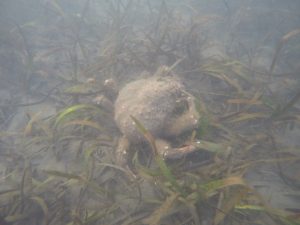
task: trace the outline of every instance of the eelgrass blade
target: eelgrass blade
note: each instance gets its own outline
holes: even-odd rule
[[[167,197],[163,203],[147,218],[143,220],[143,223],[150,225],[155,225],[160,224],[160,220],[166,215],[167,215],[174,203],[178,197],[179,196],[178,193],[172,193],[171,195]]]
[[[300,29],[295,29],[284,35],[281,39],[276,48],[275,53],[273,57],[269,72],[270,75],[272,75],[277,61],[279,56],[279,54],[284,45],[288,40],[297,35],[300,34]]]
[[[237,176],[232,176],[222,179],[214,180],[200,186],[200,187],[208,196],[213,195],[214,195],[215,191],[216,191],[223,188],[231,186],[240,186],[247,187],[247,185],[243,179],[241,177]]]
[[[32,200],[38,204],[41,208],[43,212],[44,216],[44,224],[48,224],[49,212],[49,210],[47,204],[44,199],[38,196],[34,196],[30,198]]]
[[[80,110],[85,110],[83,109],[89,110],[93,110],[102,115],[103,113],[101,109],[95,106],[86,104],[77,104],[79,105],[74,105],[70,107],[67,108],[60,113],[59,114],[56,119],[54,123],[54,127],[56,128],[62,123],[71,118],[69,117]]]
[[[300,89],[298,89],[297,92],[294,97],[290,98],[292,99],[288,101],[285,105],[274,111],[271,117],[272,118],[277,118],[281,116],[294,106],[300,99]]]
[[[214,153],[226,153],[227,147],[228,146],[224,143],[225,144],[219,143],[212,143],[214,142],[200,140],[193,143],[193,145],[195,145],[197,149],[203,149],[209,152]]]
[[[240,186],[238,190],[229,190],[227,193],[228,196],[225,196],[225,199],[221,200],[223,201],[220,208],[219,209],[221,210],[217,210],[214,219],[214,224],[217,225],[221,223],[232,210],[234,210],[235,206],[241,203],[241,202],[246,196],[249,190],[248,188],[244,187],[240,188]]]
[[[67,127],[73,125],[85,126],[94,128],[95,129],[100,131],[104,131],[104,128],[99,125],[99,124],[94,121],[86,120],[73,120],[69,122],[66,122],[63,126],[63,127]]]
[[[171,183],[174,188],[182,194],[184,194],[183,190],[182,189],[177,182],[171,171],[166,164],[162,156],[159,154],[158,153],[156,146],[154,137],[152,135],[135,117],[131,116],[132,120],[134,121],[136,126],[138,129],[144,136],[150,144],[153,152],[154,154],[154,158],[162,173],[165,178]]]
[[[100,187],[97,183],[91,180],[89,180],[82,176],[74,174],[67,173],[59,171],[53,170],[45,170],[43,171],[52,176],[59,177],[67,179],[72,179],[77,181],[83,184],[84,184],[89,187],[96,193],[102,194],[107,192],[104,188]]]

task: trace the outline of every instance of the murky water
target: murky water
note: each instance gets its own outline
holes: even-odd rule
[[[0,224],[213,224],[298,224],[300,207],[299,190],[300,148],[300,82],[299,77],[300,63],[300,1],[259,0],[178,1],[116,0],[109,1],[99,0],[57,0],[51,1],[29,0],[1,0],[0,5],[0,187]],[[124,147],[128,152],[128,166],[120,166],[116,159],[116,148],[122,135],[115,122],[112,106],[118,91],[131,81],[152,77],[159,68],[167,68],[195,98],[195,105],[200,115],[198,127],[176,135],[168,135],[168,129],[150,134],[142,120],[137,129],[146,137],[143,142]],[[167,140],[168,148],[179,149],[194,148],[194,152],[174,160],[163,161],[163,157],[155,154],[155,141],[162,138]],[[170,110],[169,118],[152,123],[178,122],[176,111],[183,115],[190,106],[170,97],[170,103],[176,110]],[[103,84],[106,79],[114,79],[113,91]],[[99,101],[107,96],[106,106],[94,104],[96,97]],[[161,124],[160,129],[179,126]],[[129,103],[127,112],[133,111]]]

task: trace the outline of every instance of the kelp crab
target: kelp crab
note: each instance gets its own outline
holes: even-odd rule
[[[122,134],[122,137],[119,139],[116,154],[117,162],[123,166],[127,165],[130,151],[130,146],[145,143],[145,138],[138,128],[133,119],[134,118],[140,122],[154,138],[158,153],[162,155],[165,159],[172,158],[177,158],[186,154],[194,150],[192,146],[172,147],[172,139],[179,136],[185,132],[191,131],[197,128],[200,116],[195,104],[195,97],[187,91],[176,75],[173,74],[170,68],[164,66],[159,68],[153,76],[136,80],[128,83],[119,91],[114,104],[114,118],[117,126]]]

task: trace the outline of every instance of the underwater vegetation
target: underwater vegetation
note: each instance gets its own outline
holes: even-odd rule
[[[92,0],[74,0],[71,5],[67,0],[33,1],[1,1],[0,21],[0,88],[0,225],[56,225],[143,224],[147,225],[170,224],[182,225],[199,224],[228,225],[259,224],[300,225],[300,151],[299,147],[300,109],[299,103],[300,95],[299,65],[300,51],[300,19],[295,6],[289,0],[285,5],[269,8],[266,0],[256,7],[245,1],[204,1]],[[116,150],[121,133],[118,128],[111,108],[95,104],[95,98],[106,92],[105,80],[113,78],[121,88],[133,80],[152,76],[157,69],[165,66],[177,74],[194,97],[194,104],[200,116],[196,128],[172,138],[172,143],[196,148],[191,154],[172,160],[166,160],[158,153],[157,138],[142,121],[131,115],[132,122],[145,142],[131,147],[130,169],[116,163]],[[14,18],[10,12],[18,9],[22,11]],[[184,111],[187,106],[182,103],[176,110]]]

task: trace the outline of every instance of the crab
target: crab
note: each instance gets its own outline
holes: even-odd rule
[[[147,142],[144,136],[140,131],[135,123],[134,118],[141,123],[154,138],[156,147],[158,151],[165,159],[172,158],[177,158],[194,151],[194,147],[186,145],[177,147],[172,146],[172,140],[177,137],[186,132],[191,131],[197,128],[200,116],[195,105],[195,97],[187,91],[182,83],[172,72],[169,67],[161,67],[153,76],[146,78],[142,78],[128,83],[118,92],[114,105],[114,120],[122,135],[118,142],[116,150],[116,158],[119,165],[123,166],[127,165],[130,154],[131,145],[136,145]],[[111,108],[111,104],[105,98],[101,98],[99,102],[104,103]],[[114,87],[113,80],[107,80],[105,86]]]

